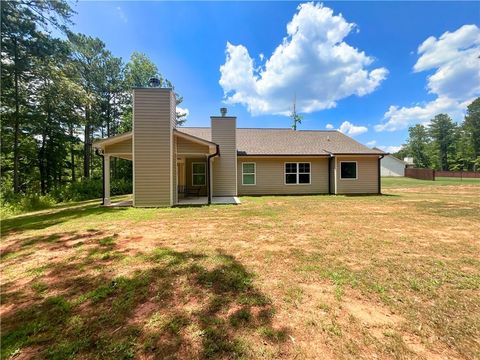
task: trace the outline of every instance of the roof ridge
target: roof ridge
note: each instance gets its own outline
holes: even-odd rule
[[[332,130],[310,129],[306,129],[294,130],[290,128],[284,128],[274,127],[270,128],[252,127],[237,127],[237,130],[243,130],[241,129],[248,130],[280,130],[284,131],[311,132],[340,132],[337,130]],[[179,129],[191,128],[195,129],[211,129],[211,127],[205,126],[180,126],[176,128]]]

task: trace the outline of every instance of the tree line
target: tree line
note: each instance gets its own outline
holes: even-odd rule
[[[172,84],[160,74],[158,68],[145,54],[134,52],[126,64],[121,58],[114,56],[100,39],[71,31],[73,10],[67,1],[20,0],[2,2],[1,9],[1,162],[2,198],[20,196],[27,194],[47,194],[67,185],[82,183],[94,177],[99,183],[101,175],[101,158],[94,155],[92,146],[93,138],[110,136],[130,130],[132,122],[132,101],[130,89],[134,87],[147,86],[151,76],[160,79],[160,86],[173,88]],[[131,179],[131,163],[117,158],[111,166],[115,178]],[[177,123],[184,123],[186,114],[177,113]],[[182,102],[182,97],[177,94],[177,105]],[[51,34],[54,32],[61,35],[56,37]]]
[[[438,114],[433,118],[428,126],[418,124],[409,128],[409,136],[406,143],[402,146],[401,150],[394,155],[401,159],[405,157],[413,157],[414,165],[420,168],[432,168],[438,170],[463,171],[480,171],[480,98],[476,98],[467,108],[466,115],[463,121],[459,124],[455,123],[448,114]]]

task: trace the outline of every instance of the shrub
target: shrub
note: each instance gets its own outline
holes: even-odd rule
[[[1,210],[1,214],[2,218],[8,216],[14,215],[23,212],[35,211],[44,209],[49,208],[55,205],[56,201],[52,196],[48,195],[30,194],[26,195],[18,194],[2,194]]]
[[[2,186],[1,191],[1,202],[0,200],[1,210],[0,215],[3,217],[14,215],[23,212],[34,211],[49,208],[60,202],[79,201],[83,201],[102,197],[103,188],[101,179],[87,179],[59,187],[53,189],[48,195],[41,195],[36,193],[26,194],[16,194]],[[116,179],[111,181],[111,195],[122,195],[132,193],[132,180]]]
[[[51,192],[53,196],[58,202],[75,201],[83,201],[102,197],[103,190],[102,179],[88,179],[77,182],[58,188]],[[132,183],[130,180],[120,179],[116,179],[111,181],[111,196],[129,194],[132,192]]]

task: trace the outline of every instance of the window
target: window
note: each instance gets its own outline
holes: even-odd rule
[[[341,178],[342,179],[347,179],[356,180],[357,178],[357,162],[355,161],[351,161],[349,162],[340,162]]]
[[[206,185],[206,163],[192,163],[192,185],[195,186],[202,186]]]
[[[255,185],[256,183],[256,164],[254,163],[242,163],[242,185]]]
[[[285,184],[310,184],[310,163],[285,163]]]

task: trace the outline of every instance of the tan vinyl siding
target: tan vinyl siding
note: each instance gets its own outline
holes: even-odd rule
[[[176,137],[177,145],[177,153],[184,154],[205,154],[209,153],[209,147],[206,145],[199,144],[180,137]]]
[[[212,165],[212,178],[213,196],[237,196],[237,158],[236,135],[236,118],[232,117],[211,117],[212,126],[211,129],[212,141],[220,146],[220,156],[214,158]]]
[[[176,127],[176,99],[173,91],[170,91],[170,126],[171,130],[170,135],[171,143],[171,161],[170,166],[171,186],[171,190],[170,195],[171,199],[170,204],[173,205],[177,203],[178,201],[177,175],[176,171],[177,169],[176,165],[177,159],[177,146],[175,138],[173,135],[173,131]]]
[[[177,177],[178,179],[176,160],[177,162],[177,150],[176,152],[177,146],[177,140],[175,136],[172,136],[172,188],[173,204],[176,204],[178,201],[178,188]]]
[[[133,97],[133,146],[134,168],[134,205],[141,207],[172,206],[173,196],[172,190],[174,186],[173,181],[172,168],[173,158],[172,129],[175,119],[172,115],[175,110],[175,105],[172,91],[168,89],[151,89],[135,89]]]
[[[361,157],[349,156],[347,157],[336,157],[335,163],[337,168],[336,175],[337,184],[336,188],[337,194],[359,194],[378,193],[378,157]],[[341,179],[340,162],[343,161],[357,161],[357,179]]]
[[[239,195],[274,195],[303,194],[324,194],[328,193],[328,158],[320,158],[316,157],[308,158],[289,158],[277,157],[267,158],[245,157],[239,157],[237,162],[238,166],[238,191]],[[285,162],[307,162],[311,163],[310,170],[310,184],[294,185],[285,185]],[[242,185],[242,165],[243,161],[249,163],[254,162],[256,165],[256,185]]]
[[[105,146],[105,153],[116,153],[127,154],[131,154],[132,150],[132,140],[133,139],[129,138],[125,140],[114,144]]]
[[[206,166],[206,160],[202,158],[187,158],[185,161],[185,169],[186,179],[185,177],[187,189],[188,188],[200,188],[200,195],[202,196],[206,196],[207,194],[207,189],[206,185],[204,186],[193,186],[192,181],[192,163],[205,163],[205,168]]]

